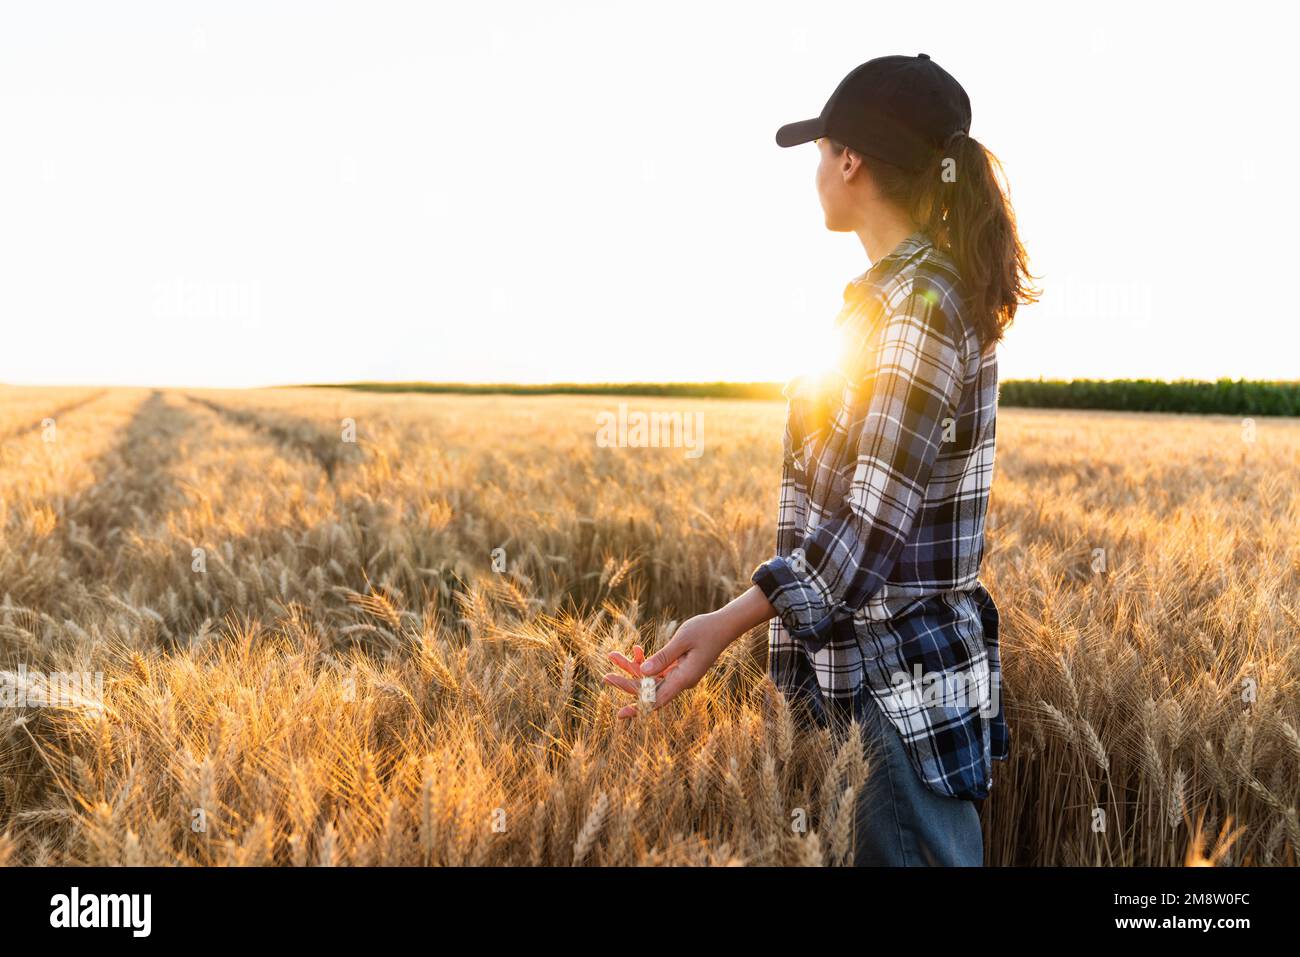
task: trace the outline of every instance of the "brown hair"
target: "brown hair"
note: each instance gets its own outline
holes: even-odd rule
[[[882,195],[908,213],[938,248],[949,254],[961,275],[967,292],[967,306],[984,345],[998,342],[1011,323],[1019,305],[1037,301],[1040,291],[1032,285],[1027,254],[1020,240],[1000,160],[976,140],[961,132],[951,137],[923,169],[913,172],[859,153]],[[843,152],[844,145],[831,141],[837,152]]]

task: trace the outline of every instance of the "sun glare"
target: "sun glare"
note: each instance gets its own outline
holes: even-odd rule
[[[798,377],[819,381],[827,378],[837,371],[844,356],[844,343],[840,328],[830,319],[820,320],[801,331],[799,346],[786,353],[783,371],[786,379]]]

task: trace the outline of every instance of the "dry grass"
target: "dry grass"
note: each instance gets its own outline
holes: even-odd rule
[[[656,641],[661,626],[732,598],[771,547],[782,409],[774,403],[561,397],[390,396],[304,390],[247,393],[0,389],[0,671],[104,673],[103,707],[26,707],[0,711],[0,862],[259,864],[824,864],[849,858],[852,797],[868,772],[859,752],[802,729],[763,676],[763,634],[739,642],[705,683],[671,707],[631,726],[614,720],[615,696],[600,683],[607,650]],[[1251,444],[1236,419],[1004,409],[984,580],[1001,605],[1012,753],[983,809],[988,863],[1294,863],[1300,848],[1300,480],[1300,421],[1260,419]],[[706,454],[692,460],[679,449],[601,449],[594,443],[595,415],[622,400],[639,409],[704,410]],[[343,419],[355,420],[357,442],[342,442]]]

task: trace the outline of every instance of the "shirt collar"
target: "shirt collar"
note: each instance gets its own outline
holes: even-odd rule
[[[887,254],[869,267],[866,271],[848,282],[844,291],[845,301],[856,301],[872,288],[877,287],[900,269],[909,261],[932,245],[931,241],[923,230],[917,230],[905,238]]]

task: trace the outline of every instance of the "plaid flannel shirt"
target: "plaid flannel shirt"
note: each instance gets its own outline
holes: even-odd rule
[[[789,384],[776,556],[758,567],[752,578],[779,613],[769,627],[769,669],[782,691],[809,693],[816,717],[849,716],[873,702],[899,731],[915,769],[926,786],[943,795],[982,800],[992,783],[991,762],[1009,756],[1009,735],[1000,704],[1001,675],[996,604],[978,579],[994,459],[997,374],[995,346],[983,350],[976,331],[964,318],[962,282],[954,264],[921,233],[915,233],[848,285],[835,327],[841,342],[836,370],[820,380],[798,379]]]

